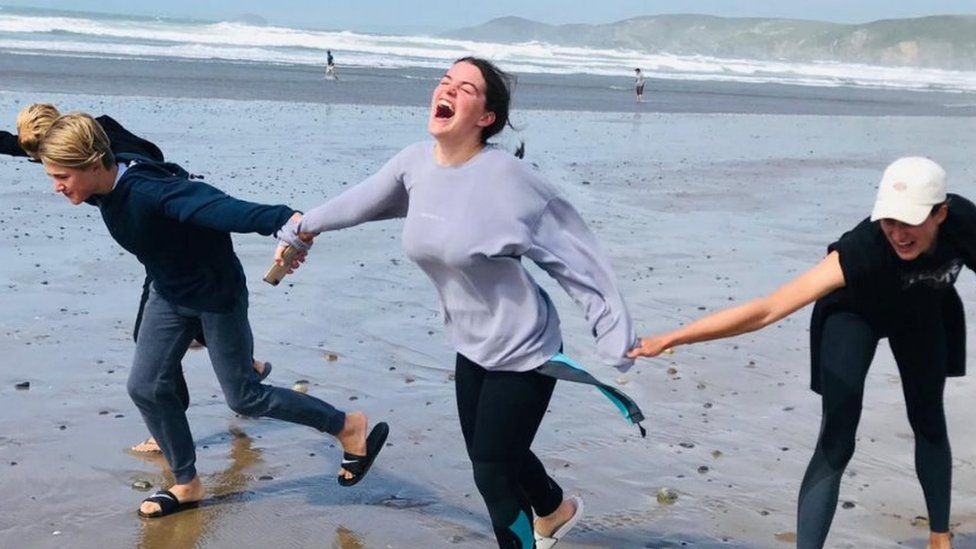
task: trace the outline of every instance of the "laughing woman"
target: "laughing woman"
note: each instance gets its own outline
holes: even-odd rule
[[[822,395],[822,421],[819,439],[800,488],[797,525],[798,549],[823,548],[836,507],[841,477],[854,451],[856,430],[861,413],[865,378],[880,339],[887,338],[900,372],[909,420],[915,436],[916,473],[923,489],[930,522],[930,549],[950,548],[949,521],[951,473],[951,455],[943,406],[944,378],[964,374],[965,332],[962,304],[953,286],[962,267],[976,268],[976,205],[960,196],[946,194],[945,171],[932,160],[908,156],[892,163],[883,174],[872,215],[828,247],[828,255],[817,265],[768,296],[705,317],[675,331],[645,339],[629,355],[652,357],[675,346],[728,337],[758,330],[815,301],[811,329],[812,389]]]
[[[445,326],[456,352],[456,395],[460,423],[476,484],[485,502],[499,547],[516,549],[549,548],[571,528],[582,514],[582,499],[566,496],[530,448],[553,391],[556,381],[538,369],[560,352],[562,344],[557,313],[548,295],[539,287],[522,264],[523,257],[536,263],[555,279],[583,307],[604,363],[625,369],[633,364],[625,355],[637,338],[605,253],[574,208],[526,163],[487,141],[508,126],[510,78],[487,60],[463,57],[451,66],[433,92],[427,128],[434,139],[406,147],[370,178],[312,211],[284,231],[286,243],[302,249],[306,246],[298,236],[340,229],[375,220],[404,217],[403,242],[406,253],[433,281],[442,302]]]

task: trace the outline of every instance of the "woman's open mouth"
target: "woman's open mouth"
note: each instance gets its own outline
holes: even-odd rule
[[[450,119],[454,114],[454,107],[448,101],[444,100],[439,100],[435,107],[435,118],[444,119]]]

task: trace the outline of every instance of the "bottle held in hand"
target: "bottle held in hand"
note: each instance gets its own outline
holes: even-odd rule
[[[274,262],[262,279],[273,286],[277,286],[287,274],[298,250],[291,246],[286,246],[282,253],[282,260],[281,264]]]

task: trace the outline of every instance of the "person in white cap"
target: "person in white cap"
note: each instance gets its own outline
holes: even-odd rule
[[[946,193],[946,173],[937,163],[922,157],[904,157],[893,162],[883,174],[872,215],[828,247],[828,254],[820,263],[768,295],[707,316],[674,331],[641,340],[629,357],[652,357],[675,346],[739,335],[766,327],[815,301],[811,327],[811,388],[822,396],[822,423],[820,435],[800,489],[797,524],[797,548],[822,548],[837,506],[841,477],[854,451],[856,430],[861,412],[865,377],[880,339],[887,337],[901,376],[909,420],[915,436],[916,471],[924,493],[930,525],[929,549],[951,548],[949,529],[951,457],[943,406],[945,377],[965,374],[965,326],[961,301],[953,285],[963,266],[976,269],[976,205],[961,196]]]

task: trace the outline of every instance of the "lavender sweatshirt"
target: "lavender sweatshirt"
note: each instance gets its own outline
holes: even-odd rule
[[[554,278],[581,307],[596,339],[601,360],[624,371],[634,363],[624,355],[637,341],[632,321],[618,289],[607,256],[576,210],[527,164],[503,150],[489,145],[462,166],[443,167],[434,160],[433,142],[420,142],[405,148],[368,179],[305,214],[296,230],[318,234],[377,220],[404,217],[403,244],[406,253],[432,280],[441,298],[445,326],[456,351],[489,370],[529,371],[543,364],[559,351],[562,342],[558,315],[550,299],[521,263],[522,257],[532,260]]]

